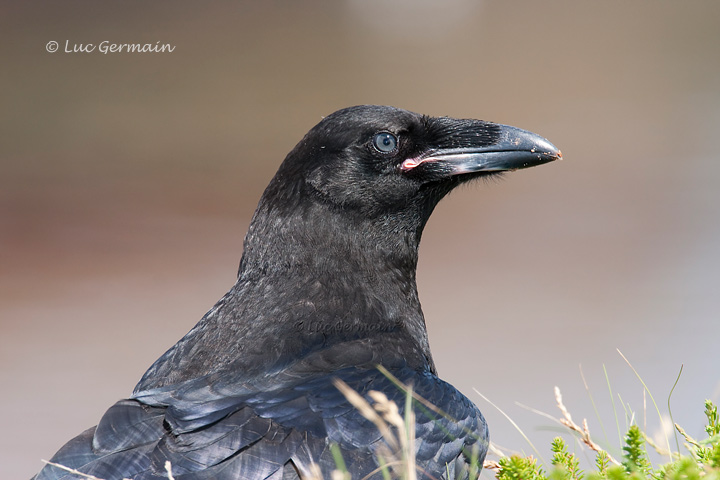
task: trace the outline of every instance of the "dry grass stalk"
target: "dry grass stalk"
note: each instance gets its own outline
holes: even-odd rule
[[[320,467],[316,462],[312,462],[309,468],[309,475],[305,476],[306,475],[300,475],[302,480],[323,480],[322,473]]]
[[[374,424],[391,447],[395,451],[399,446],[387,423],[365,399],[340,379],[334,379],[333,383],[347,399],[363,416]]]
[[[172,466],[170,461],[166,461],[164,465],[167,475],[168,480],[175,480],[173,475],[172,472]]]
[[[555,386],[555,396],[558,407],[564,416],[558,420],[563,424],[563,425],[579,434],[582,441],[592,450],[598,452],[604,452],[610,461],[616,465],[621,465],[618,461],[596,443],[592,439],[589,430],[587,420],[583,418],[583,426],[581,427],[574,422],[569,412],[562,402],[562,396],[559,387]]]
[[[45,460],[40,460],[44,463],[55,467],[68,472],[74,474],[90,480],[103,480],[95,476],[84,473],[72,468],[60,464]],[[121,480],[129,480],[131,479],[124,478]],[[172,477],[171,480],[175,480]]]
[[[679,458],[679,452],[673,452],[667,449],[656,444],[654,440],[650,437],[643,431],[642,433],[643,437],[648,445],[654,449],[657,453],[661,455],[670,457],[674,459]]]
[[[412,410],[406,411],[407,419],[407,423],[399,413],[399,409],[397,405],[394,401],[390,401],[384,393],[377,391],[369,391],[368,395],[372,398],[375,403],[373,406],[378,413],[380,413],[385,421],[397,429],[399,441],[401,451],[394,454],[387,449],[380,448],[378,454],[382,456],[387,465],[397,472],[400,477],[406,480],[415,480],[417,477],[415,461],[415,439],[414,434],[415,416]],[[412,391],[410,388],[407,393],[412,397]],[[387,459],[394,459],[388,462]]]
[[[335,379],[334,384],[355,408],[378,428],[386,442],[386,445],[379,445],[375,453],[382,465],[368,474],[367,478],[387,468],[393,472],[395,478],[401,478],[405,480],[417,480],[417,467],[415,463],[415,415],[411,408],[406,413],[406,419],[400,415],[398,406],[395,402],[388,399],[384,393],[377,391],[369,391],[368,396],[375,402],[372,406],[359,394],[339,379]],[[408,394],[411,398],[415,397],[411,388],[407,387]],[[389,427],[395,427],[397,436]],[[340,477],[336,479],[333,471],[333,480],[340,480]]]
[[[75,469],[70,468],[60,464],[45,460],[41,460],[42,462],[60,469],[79,476],[92,480],[102,480],[97,477],[87,474],[81,472]]]
[[[377,412],[381,414],[384,420],[397,428],[404,433],[405,427],[405,422],[399,413],[399,409],[396,403],[389,400],[385,394],[381,392],[372,390],[367,394],[376,402],[375,409]]]
[[[331,480],[350,480],[350,476],[348,472],[344,472],[340,470],[333,470],[331,473]]]
[[[674,425],[676,429],[683,437],[688,443],[689,444],[696,448],[703,448],[703,446],[696,440],[692,437],[687,434],[687,433],[679,424],[675,423]]]
[[[89,480],[104,480],[96,476],[84,473],[72,468],[60,464],[45,460],[40,460],[44,463],[76,475],[80,476]],[[165,463],[165,468],[167,475],[168,480],[175,480],[172,473],[171,462],[167,461]],[[131,479],[124,478],[120,480],[129,480]]]
[[[488,453],[489,453],[501,458],[507,456],[497,445],[492,442],[489,442],[488,447]]]

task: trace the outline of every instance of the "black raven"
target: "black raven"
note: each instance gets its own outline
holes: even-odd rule
[[[392,107],[359,105],[328,115],[289,153],[262,196],[246,236],[236,284],[192,329],[149,368],[129,399],[119,401],[107,411],[98,424],[67,443],[50,461],[108,480],[166,478],[167,460],[176,479],[284,479],[322,475],[327,479],[338,466],[333,454],[340,453],[353,479],[382,478],[379,458],[386,460],[393,443],[335,387],[338,378],[367,399],[371,390],[383,392],[404,414],[407,396],[404,385],[412,386],[415,421],[415,462],[419,478],[467,478],[487,452],[488,430],[482,414],[470,400],[436,376],[416,286],[418,247],[423,229],[436,204],[457,185],[474,178],[546,163],[562,157],[558,149],[542,137],[517,128],[481,121],[424,116]],[[49,464],[35,478],[39,480],[79,477]]]

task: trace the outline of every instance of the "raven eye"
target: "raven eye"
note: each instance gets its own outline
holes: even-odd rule
[[[396,150],[398,141],[396,137],[392,134],[387,132],[382,132],[376,134],[373,139],[373,146],[379,151],[383,153],[388,153],[392,152]]]

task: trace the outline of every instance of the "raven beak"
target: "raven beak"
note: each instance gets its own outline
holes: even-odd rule
[[[510,171],[544,164],[562,158],[561,151],[546,139],[534,133],[510,126],[500,125],[500,134],[498,140],[493,144],[474,147],[466,147],[455,149],[444,149],[431,152],[426,156],[408,159],[403,162],[401,167],[405,172],[425,163],[433,163],[451,175],[457,175],[480,172],[495,172]]]

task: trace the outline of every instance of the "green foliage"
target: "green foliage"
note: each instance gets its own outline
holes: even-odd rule
[[[648,459],[643,434],[637,425],[632,425],[626,434],[623,459],[623,465],[628,473],[638,472],[648,476],[652,473],[652,468]]]
[[[585,473],[580,470],[578,460],[574,454],[568,452],[565,441],[557,436],[550,445],[553,453],[552,464],[553,468],[545,476],[541,465],[532,457],[525,458],[517,456],[503,458],[498,462],[500,467],[496,474],[497,480],[720,480],[720,420],[716,406],[708,400],[705,404],[705,414],[707,418],[706,432],[709,438],[697,441],[689,436],[678,426],[678,430],[686,441],[686,447],[690,454],[673,452],[674,461],[653,467],[648,458],[644,433],[637,425],[632,425],[628,430],[624,439],[622,465],[613,465],[613,460],[603,449],[597,452],[595,464],[596,470]]]
[[[716,435],[720,434],[720,422],[718,416],[718,410],[716,406],[709,400],[705,400],[705,414],[708,420],[708,424],[705,429],[709,437],[712,437]]]
[[[567,451],[566,445],[563,439],[557,436],[553,441],[551,447],[551,451],[554,453],[551,464],[556,467],[557,474],[551,476],[559,480],[581,480],[584,476],[583,472],[579,468],[579,461],[575,456]]]
[[[711,468],[715,469],[720,470],[720,441],[715,440],[717,441],[711,451],[710,455],[708,457],[707,465]]]
[[[706,400],[705,405],[705,413],[708,423],[705,428],[706,433],[710,436],[703,440],[696,440],[688,435],[684,430],[678,427],[678,431],[686,440],[686,446],[691,455],[698,464],[702,466],[706,466],[713,469],[720,469],[720,425],[717,408],[710,400]]]
[[[596,462],[597,472],[600,478],[605,480],[608,476],[608,470],[611,464],[610,458],[606,451],[599,451],[596,457]]]
[[[608,469],[607,474],[608,480],[644,480],[646,477],[637,472],[629,473],[627,471],[623,466],[614,465]]]
[[[350,480],[350,475],[348,471],[341,451],[339,446],[335,443],[331,443],[330,446],[331,453],[335,462],[338,473],[339,471],[338,477],[344,480]]]
[[[690,457],[684,457],[677,461],[663,466],[657,470],[662,473],[662,479],[669,480],[700,480],[702,471],[697,463]]]
[[[522,457],[515,455],[509,457],[504,457],[499,460],[499,468],[496,474],[497,480],[547,480],[540,466],[537,465],[536,459],[529,457]]]

